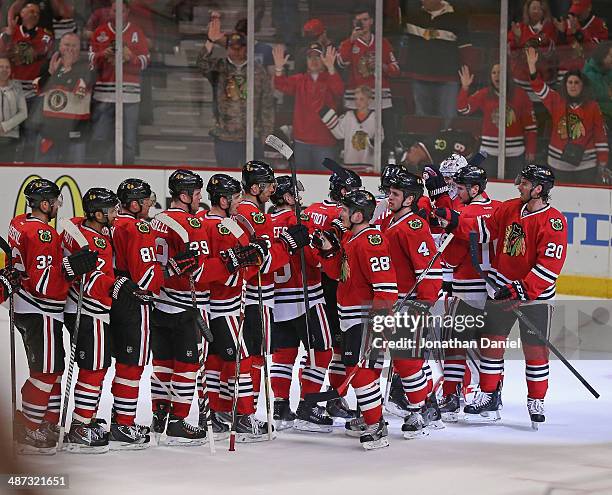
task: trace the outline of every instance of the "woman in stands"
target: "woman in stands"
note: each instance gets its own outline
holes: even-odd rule
[[[606,133],[600,108],[596,101],[591,97],[588,78],[579,70],[571,70],[564,77],[559,92],[552,89],[541,79],[537,72],[538,51],[531,47],[526,50],[532,88],[551,115],[552,127],[548,152],[548,164],[553,168],[557,182],[591,184],[596,183],[609,176],[607,165],[609,152]]]
[[[459,72],[461,87],[457,100],[457,111],[463,115],[468,115],[482,111],[481,145],[480,149],[487,152],[489,156],[481,165],[486,171],[489,178],[497,177],[497,157],[499,153],[499,141],[498,136],[500,65],[496,62],[490,69],[490,86],[481,89],[469,96],[469,88],[474,78],[467,66],[463,66]],[[507,95],[505,153],[505,177],[513,179],[518,175],[526,162],[534,162],[537,142],[537,129],[531,101],[525,92],[521,88],[509,81]]]

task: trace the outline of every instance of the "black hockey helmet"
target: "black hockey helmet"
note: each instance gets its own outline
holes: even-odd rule
[[[280,205],[284,203],[283,197],[285,193],[289,193],[293,196],[295,195],[294,186],[292,177],[288,175],[276,177],[276,184],[277,184],[275,192],[270,197],[271,201],[276,205]],[[303,192],[304,188],[301,182],[298,179],[297,184],[297,188],[298,192]]]
[[[270,165],[260,160],[252,160],[245,164],[242,169],[242,185],[245,192],[248,192],[251,186],[255,184],[266,184],[275,183],[274,171]]]
[[[169,190],[172,197],[177,197],[182,193],[186,193],[191,196],[193,194],[194,190],[203,188],[203,181],[200,175],[191,171],[183,169],[178,169],[171,174],[168,181]]]
[[[127,206],[132,201],[141,201],[148,198],[151,198],[152,192],[150,185],[144,180],[136,178],[128,178],[121,182],[117,190],[117,196],[123,206]]]
[[[543,189],[543,192],[548,193],[554,185],[555,178],[553,170],[549,165],[533,164],[528,164],[520,171],[520,177],[530,181],[534,186],[541,185]]]
[[[379,191],[384,194],[388,194],[390,185],[389,182],[398,172],[403,167],[400,165],[390,163],[384,166],[384,167],[381,173],[380,180]]]
[[[358,189],[349,192],[342,197],[341,204],[349,208],[351,215],[358,211],[362,212],[364,218],[364,222],[369,222],[373,215],[376,205],[376,200],[373,194],[366,190]]]
[[[119,199],[113,191],[105,188],[92,188],[87,191],[83,197],[83,208],[88,217],[94,215],[98,210],[106,214],[108,209],[117,208],[119,204]]]
[[[422,178],[410,172],[403,167],[399,167],[395,172],[388,180],[388,186],[407,192],[416,193],[419,198],[424,193],[424,183]]]
[[[470,187],[477,184],[480,188],[480,192],[485,190],[487,182],[487,175],[485,170],[479,166],[473,165],[469,165],[460,169],[453,175],[453,179],[456,184],[462,184]]]
[[[362,187],[362,181],[358,174],[352,170],[348,169],[344,169],[346,175],[342,176],[334,172],[329,178],[330,186],[330,198],[335,201],[340,201],[342,197],[341,192],[342,189],[349,191]]]
[[[41,178],[30,180],[30,182],[25,186],[24,193],[30,207],[37,208],[42,200],[52,201],[61,196],[60,188],[53,182],[49,180]]]
[[[231,198],[235,194],[241,192],[241,185],[238,180],[226,174],[214,174],[210,178],[206,188],[210,200],[213,205],[218,204],[221,197]]]

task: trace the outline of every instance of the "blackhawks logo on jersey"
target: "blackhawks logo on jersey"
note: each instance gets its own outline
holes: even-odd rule
[[[141,233],[146,234],[150,232],[150,225],[148,224],[149,223],[144,221],[140,221],[136,223],[137,230]]]
[[[259,224],[263,224],[265,221],[265,215],[261,212],[252,212],[251,215],[254,223]]]
[[[193,228],[198,229],[201,227],[201,223],[199,219],[195,217],[189,217],[187,220],[189,225]]]
[[[503,253],[507,254],[510,256],[521,256],[525,255],[526,249],[525,233],[521,225],[517,223],[513,223],[507,226],[506,228],[503,246]]]
[[[224,225],[222,223],[218,223],[217,226],[218,230],[221,235],[228,235],[230,234],[230,230]]]
[[[52,240],[52,235],[51,231],[42,229],[40,229],[39,231],[38,229],[39,240],[44,243],[50,243]]]
[[[564,140],[577,140],[586,135],[586,129],[579,115],[570,113],[568,115],[561,118],[558,125],[557,132],[560,138]],[[569,139],[568,136],[568,130],[569,132]]]
[[[369,141],[369,137],[367,133],[361,130],[357,130],[353,135],[351,139],[351,144],[354,150],[359,151],[366,151]]]
[[[559,218],[552,218],[554,219],[550,219],[551,226],[553,230],[558,231],[562,231],[563,229],[563,223],[561,219]]]
[[[408,224],[413,230],[417,230],[421,228],[422,228],[423,224],[422,220],[418,219],[408,220]]]
[[[376,246],[382,244],[382,238],[380,234],[371,234],[373,235],[368,235],[368,240],[371,245]]]
[[[94,237],[94,245],[98,248],[103,250],[106,249],[107,245],[107,241],[105,239],[97,237]]]
[[[308,222],[310,220],[310,216],[306,213],[301,211],[300,216],[301,221],[306,222]]]

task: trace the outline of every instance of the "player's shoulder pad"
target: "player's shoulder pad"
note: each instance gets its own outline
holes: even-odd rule
[[[410,229],[415,230],[419,230],[423,228],[424,224],[424,223],[423,219],[416,217],[417,218],[408,219],[406,223]]]
[[[383,233],[377,232],[379,233],[373,233],[367,234],[367,241],[369,245],[374,246],[379,246],[383,244],[384,242],[384,238],[382,234]]]
[[[200,219],[198,217],[194,216],[188,216],[186,219],[189,226],[194,229],[199,229],[202,227],[202,223]]]
[[[252,221],[256,224],[264,224],[266,221],[266,216],[263,212],[259,211],[254,211],[250,213],[250,214]]]
[[[151,226],[148,221],[143,220],[139,220],[134,224],[138,232],[143,234],[147,234],[151,232]]]
[[[107,248],[108,244],[106,239],[102,237],[94,236],[93,239],[94,246],[99,249],[104,250]]]

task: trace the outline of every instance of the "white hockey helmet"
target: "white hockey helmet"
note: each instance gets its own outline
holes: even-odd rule
[[[468,163],[465,157],[456,153],[451,154],[451,155],[441,162],[439,169],[442,176],[446,178],[451,178],[462,168],[468,165]]]

